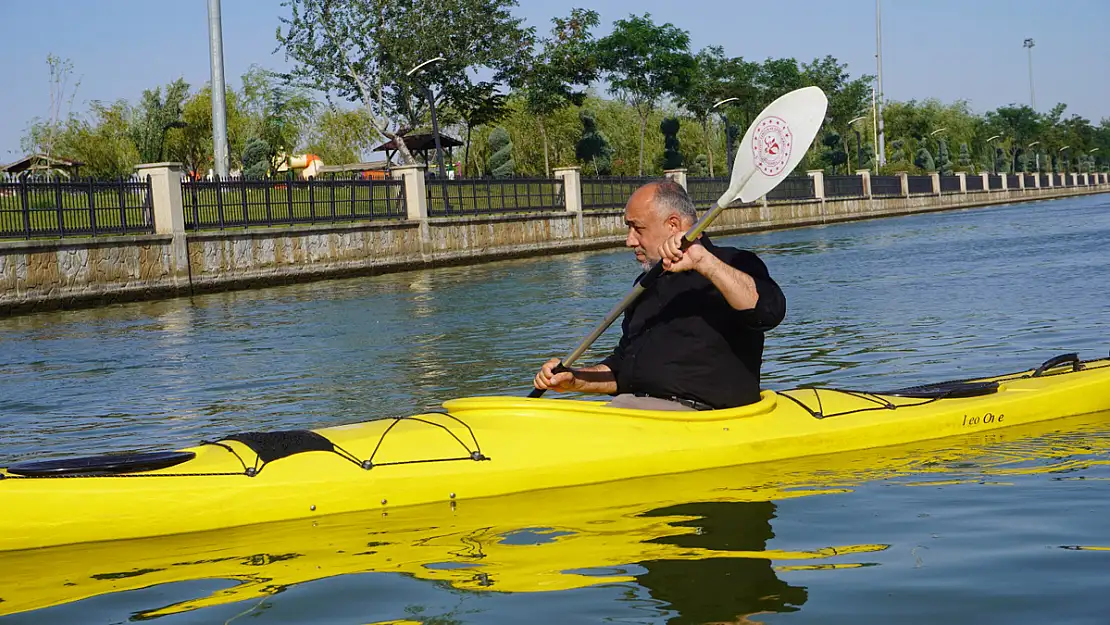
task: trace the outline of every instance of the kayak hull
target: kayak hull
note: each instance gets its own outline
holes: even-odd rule
[[[1110,360],[1098,360],[1041,371],[1028,371],[968,382],[944,397],[883,394],[833,389],[797,389],[779,392],[765,391],[758,403],[736,409],[694,412],[628,410],[606,407],[603,402],[547,398],[475,397],[446,401],[442,411],[308,431],[246,434],[185,449],[188,460],[158,469],[107,474],[87,473],[29,475],[14,466],[0,472],[0,500],[6,513],[0,521],[0,550],[177,534],[367,510],[387,512],[398,507],[477,498],[897,445],[1110,410]]]

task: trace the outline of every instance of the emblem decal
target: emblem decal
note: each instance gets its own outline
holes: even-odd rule
[[[790,157],[792,149],[792,134],[788,125],[784,120],[778,117],[771,116],[760,121],[753,134],[752,143],[753,160],[756,166],[767,176],[776,176],[784,170]]]

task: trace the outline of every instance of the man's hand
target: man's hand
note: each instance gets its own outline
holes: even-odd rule
[[[553,373],[554,367],[559,364],[560,359],[556,358],[552,358],[543,364],[540,370],[535,377],[534,384],[535,388],[543,390],[552,390],[558,392],[577,390],[577,380],[572,372],[568,371],[563,371],[559,373]]]
[[[684,252],[681,248],[684,238],[684,233],[679,233],[666,240],[660,249],[660,256],[662,260],[664,270],[676,273],[691,270],[700,270],[704,260],[710,255],[701,244],[696,241]]]

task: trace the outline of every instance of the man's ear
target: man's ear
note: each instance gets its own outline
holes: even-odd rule
[[[671,213],[667,218],[665,222],[668,227],[675,233],[684,232],[683,222],[678,213]]]

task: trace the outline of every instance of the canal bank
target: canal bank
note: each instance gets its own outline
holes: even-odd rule
[[[207,292],[499,260],[622,246],[626,236],[622,208],[584,208],[583,183],[577,168],[557,169],[559,208],[540,212],[451,217],[430,217],[423,167],[397,168],[403,186],[404,218],[360,223],[259,227],[187,232],[180,169],[176,164],[143,165],[143,175],[150,175],[153,201],[153,234],[0,242],[0,315],[107,304],[115,302],[184,296]],[[859,197],[825,197],[830,188],[821,171],[808,174],[813,198],[787,201],[763,198],[754,203],[727,208],[707,231],[722,235],[1086,195],[1110,191],[1106,174],[1082,175],[1035,175],[1003,177],[971,175],[887,177],[897,195],[880,195],[868,172],[858,172]],[[684,169],[666,174],[689,187]],[[996,188],[990,178],[999,178],[1002,188]]]

